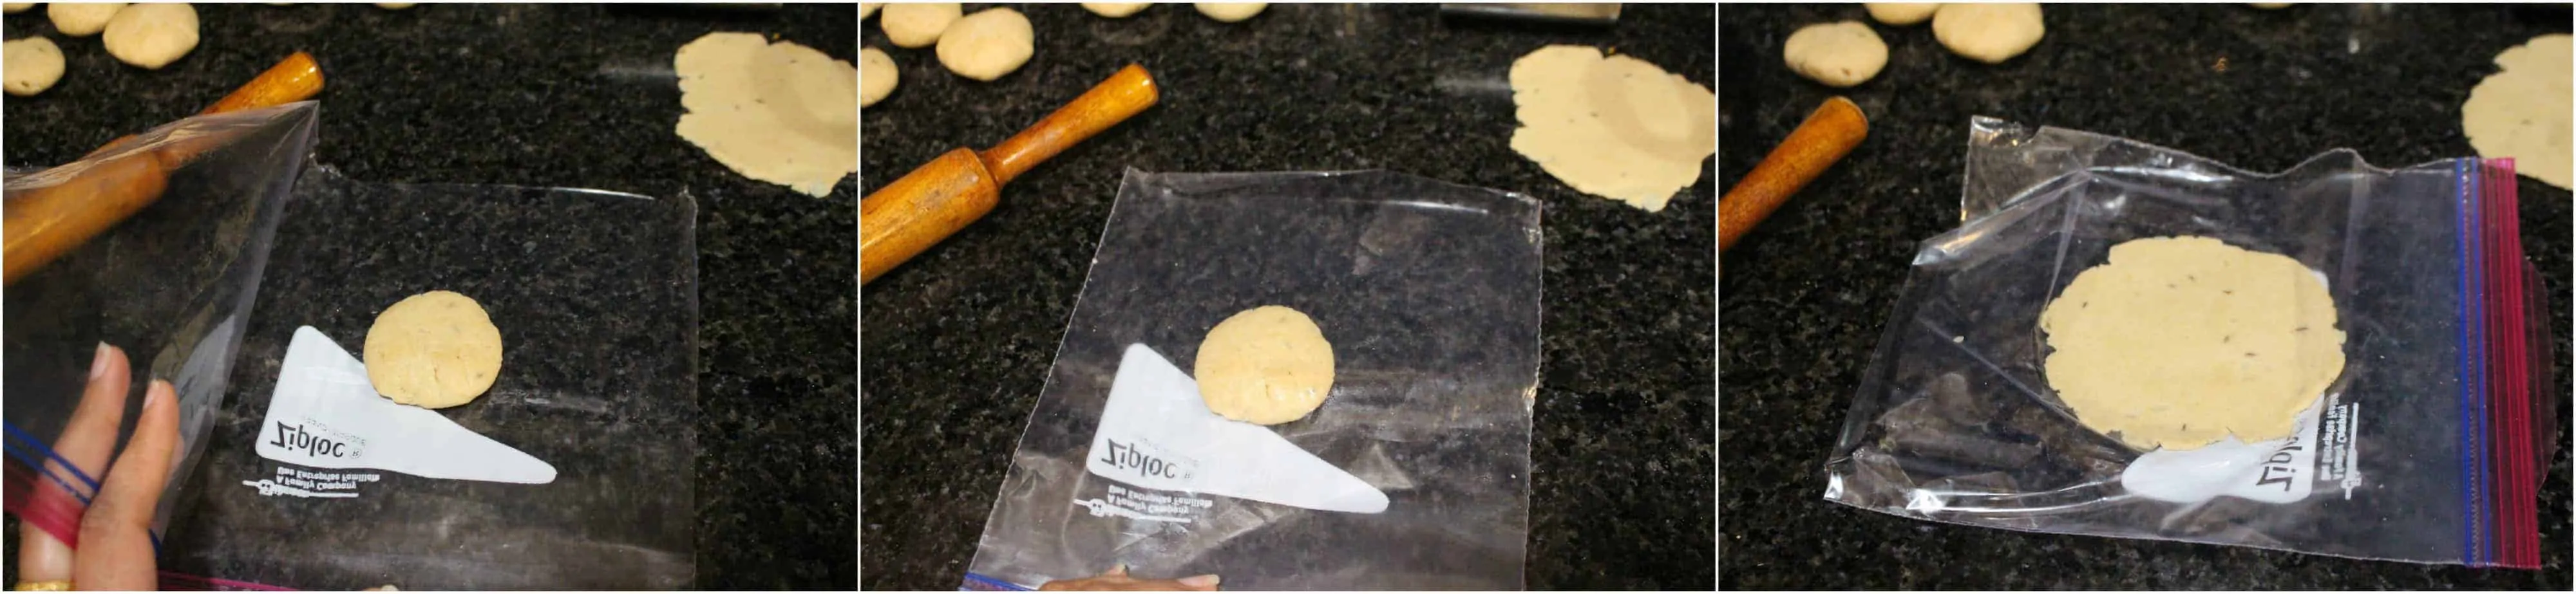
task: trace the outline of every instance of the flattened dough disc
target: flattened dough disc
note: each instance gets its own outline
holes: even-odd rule
[[[2282,255],[2250,251],[2205,237],[2163,237],[2128,241],[2112,247],[2107,263],[2082,271],[2043,312],[2039,321],[2052,351],[2045,360],[2045,374],[2051,387],[2084,425],[2141,449],[2190,450],[2232,435],[2247,443],[2291,436],[2298,413],[2315,402],[2344,369],[2344,333],[2336,328],[2337,309],[2321,276],[2297,261]]]

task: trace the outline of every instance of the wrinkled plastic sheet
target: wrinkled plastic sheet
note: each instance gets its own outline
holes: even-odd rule
[[[2494,251],[2497,225],[2510,226],[2512,179],[2508,164],[2460,158],[2393,170],[2373,168],[2349,150],[2328,151],[2279,174],[2248,172],[2181,152],[2114,137],[1979,118],[1971,128],[1960,228],[1922,242],[1906,286],[1858,390],[1826,476],[1828,500],[1905,517],[2018,530],[2214,543],[2373,559],[2498,566],[2496,539],[2530,531],[2506,519],[2513,468],[2546,467],[2556,428],[2547,337],[2536,325],[2489,343],[2490,324],[2477,321],[2500,292],[2522,293],[2520,315],[2546,320],[2546,302],[2536,285],[2490,291],[2481,272],[2497,266],[2524,269],[2517,241]],[[2123,474],[2145,454],[2082,425],[2049,388],[2042,368],[2048,347],[2036,321],[2050,299],[2120,242],[2184,235],[2217,238],[2233,246],[2292,257],[2325,278],[2346,334],[2347,367],[2321,398],[2297,446],[2220,464],[2266,486],[2298,486],[2300,495],[2279,496],[2234,490],[2195,501],[2156,500],[2130,489]],[[2527,378],[2500,380],[2489,346],[2530,343]],[[2517,432],[2544,445],[2520,452],[2496,447]],[[2540,413],[2515,422],[2487,412],[2523,404]],[[2501,386],[2529,381],[2531,401]]]
[[[1007,590],[1096,575],[1123,564],[1138,578],[1218,574],[1228,589],[1520,589],[1527,532],[1531,407],[1540,353],[1540,206],[1528,197],[1383,172],[1224,174],[1154,174],[1130,171],[1124,179],[1092,267],[963,584],[966,589]],[[1208,412],[1185,376],[1207,331],[1230,315],[1263,305],[1284,305],[1310,315],[1332,345],[1338,370],[1327,401],[1304,419],[1269,427],[1226,421]],[[1382,512],[1327,511],[1149,481],[1112,462],[1136,460],[1133,440],[1101,448],[1113,430],[1146,435],[1144,453],[1171,461],[1174,476],[1207,476],[1224,465],[1298,484],[1330,484],[1334,472],[1289,463],[1303,451],[1384,494]],[[1147,367],[1179,382],[1172,390],[1115,397],[1170,397],[1151,406],[1112,406],[1112,393],[1145,374]],[[1166,503],[1136,518],[1116,509],[1120,499]],[[1203,423],[1196,438],[1157,430]]]
[[[214,412],[224,405],[236,351],[268,267],[270,247],[291,187],[314,140],[318,109],[311,103],[184,119],[126,139],[112,148],[51,169],[10,172],[6,191],[10,203],[100,172],[125,159],[146,159],[161,149],[202,150],[169,172],[164,190],[152,204],[6,288],[5,387],[8,511],[65,542],[75,542],[80,516],[109,470],[61,458],[52,449],[80,400],[97,344],[113,344],[127,352],[132,376],[116,444],[127,441],[150,379],[170,379],[179,398],[181,450],[171,475],[185,477],[198,464]],[[153,526],[156,536],[169,526],[173,503],[187,486],[179,480],[166,483]]]
[[[696,309],[695,203],[688,197],[657,198],[600,191],[499,186],[374,184],[315,165],[296,186],[232,380],[235,389],[214,416],[201,467],[188,480],[162,551],[165,588],[353,590],[391,584],[406,590],[683,589],[693,586]],[[405,297],[432,290],[457,291],[479,302],[501,334],[505,359],[492,389],[468,404],[432,411],[460,427],[551,464],[557,475],[544,485],[426,478],[392,471],[309,467],[263,457],[255,446],[276,437],[266,420],[289,347],[301,327],[311,327],[356,358],[376,314]],[[360,478],[345,497],[296,496],[257,484],[293,470]],[[401,447],[376,435],[369,448]]]

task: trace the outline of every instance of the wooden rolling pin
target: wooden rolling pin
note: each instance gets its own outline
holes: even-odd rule
[[[1052,156],[1119,123],[1155,104],[1159,98],[1158,84],[1141,66],[1130,64],[1026,130],[981,153],[965,147],[951,150],[864,197],[861,206],[860,245],[862,285],[899,265],[988,213],[997,204],[999,188]]]
[[[89,159],[112,153],[136,137],[129,135],[118,139],[85,156],[87,169],[71,173],[71,179],[49,186],[7,196],[5,214],[0,214],[0,261],[0,274],[8,285],[41,268],[158,200],[166,189],[168,174],[226,139],[217,137],[177,138],[149,150],[93,160]],[[323,77],[317,63],[306,53],[297,52],[199,114],[204,115],[282,105],[310,98],[322,89]]]
[[[1838,96],[1829,99],[1818,108],[1777,147],[1722,197],[1719,203],[1719,239],[1721,252],[1730,247],[1745,233],[1764,220],[1791,196],[1844,156],[1866,137],[1868,125],[1865,115],[1848,99]]]

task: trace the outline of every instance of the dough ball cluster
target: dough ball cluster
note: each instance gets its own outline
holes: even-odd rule
[[[1936,40],[1956,55],[1991,64],[2000,63],[2024,53],[2039,42],[2046,32],[2039,4],[1868,3],[1864,7],[1874,21],[1891,26],[1908,26],[1930,21]],[[1783,59],[1794,72],[1828,86],[1843,88],[1865,83],[1884,67],[1888,56],[1888,46],[1868,25],[1857,20],[1809,25],[1792,34],[1784,44]]]
[[[105,49],[113,56],[127,64],[147,69],[159,69],[185,56],[197,46],[199,41],[199,19],[195,10],[186,4],[152,3],[133,5],[117,12],[105,28],[102,40]]]
[[[2161,237],[2128,241],[2111,247],[2106,262],[2083,271],[2043,310],[2039,321],[2050,351],[2044,362],[2045,377],[2057,396],[2084,425],[2141,450],[2190,450],[2233,436],[2247,444],[2291,436],[2299,413],[2315,403],[2343,370],[2345,334],[2336,328],[2337,310],[2322,276],[2291,257],[2242,249],[2206,237]]]
[[[1832,87],[1845,88],[1857,85],[1874,77],[1888,62],[1888,47],[1868,25],[1856,20],[1834,23],[1810,25],[1792,34],[1784,44],[1783,57],[1792,70],[1808,78]]]
[[[992,81],[1017,69],[1026,63],[1034,53],[1034,30],[1029,20],[1015,9],[994,8],[977,12],[953,23],[942,35],[937,45],[936,54],[941,63],[957,75],[980,81]]]
[[[56,44],[43,36],[8,41],[0,45],[0,54],[5,54],[5,65],[0,65],[0,84],[9,95],[32,96],[47,90],[60,79],[65,69],[65,58]]]
[[[471,298],[451,291],[431,291],[403,299],[380,313],[368,331],[362,352],[369,379],[375,390],[398,403],[434,409],[461,405],[476,399],[495,383],[503,359],[501,336],[483,308]]]
[[[2461,110],[2463,131],[2472,147],[2483,157],[2514,157],[2517,172],[2560,188],[2576,188],[2576,152],[2571,152],[2571,130],[2576,130],[2576,121],[2571,121],[2568,106],[2576,102],[2571,93],[2571,36],[2564,34],[2541,35],[2499,54],[2494,60],[2500,71],[2483,79],[2471,91]]]
[[[1661,211],[1675,193],[1697,182],[1702,172],[1701,163],[1714,153],[1715,99],[1710,89],[1629,55],[1606,56],[1591,46],[1558,45],[1541,48],[1515,61],[1508,74],[1520,127],[1513,132],[1510,147],[1577,191],[1621,201],[1641,210]]]
[[[1272,305],[1239,312],[1213,327],[1198,348],[1193,375],[1210,411],[1232,420],[1263,425],[1275,425],[1302,419],[1327,400],[1335,374],[1335,358],[1330,344],[1310,317],[1292,308]]]

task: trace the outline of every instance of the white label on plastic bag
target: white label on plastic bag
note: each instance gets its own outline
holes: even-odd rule
[[[1225,419],[1206,408],[1194,380],[1144,344],[1129,345],[1113,382],[1085,463],[1089,473],[1137,488],[1182,492],[1180,496],[1111,486],[1105,498],[1075,501],[1096,515],[1116,515],[1150,521],[1187,522],[1189,516],[1214,504],[1188,495],[1224,496],[1323,511],[1378,514],[1390,505],[1386,495],[1368,483],[1296,446],[1267,427]]]
[[[458,425],[436,411],[396,403],[375,392],[362,363],[315,328],[299,327],[290,341],[255,449],[259,456],[279,462],[323,469],[377,469],[429,478],[532,484],[551,483],[557,474],[551,465]],[[350,497],[356,493],[332,494],[378,478],[364,473],[319,473],[281,467],[275,476],[242,483],[269,495],[313,497]]]
[[[2122,486],[2129,492],[2160,501],[2194,503],[2226,495],[2270,503],[2290,503],[2308,498],[2320,481],[2343,489],[2347,500],[2358,483],[2351,438],[2354,407],[2330,395],[2300,412],[2297,428],[2291,437],[2248,444],[2229,437],[2204,447],[2182,451],[2159,450],[2141,455],[2122,472]]]

